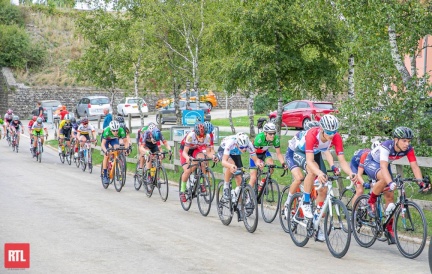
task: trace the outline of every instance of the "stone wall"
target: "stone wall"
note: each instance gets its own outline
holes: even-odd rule
[[[2,115],[6,112],[7,108],[12,108],[16,114],[23,119],[27,119],[31,117],[32,110],[36,108],[36,102],[42,100],[58,100],[65,105],[70,112],[75,112],[75,106],[82,97],[90,95],[102,95],[111,98],[110,93],[94,88],[58,87],[29,87],[16,82],[10,69],[6,68],[2,68],[0,75],[0,114]],[[150,93],[144,96],[144,100],[147,102],[150,112],[154,112],[156,103],[159,99],[172,97],[171,92]],[[243,96],[235,95],[229,98],[232,104],[233,109],[247,109],[247,101]],[[222,92],[216,92],[218,100],[218,105],[215,109],[225,109],[227,106],[226,94]],[[132,96],[120,91],[114,95],[113,108],[116,112],[116,107],[119,101],[126,96]]]

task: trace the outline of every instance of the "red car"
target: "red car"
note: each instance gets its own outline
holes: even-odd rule
[[[294,127],[299,129],[304,127],[304,126],[308,121],[315,120],[319,121],[322,115],[335,112],[336,110],[331,102],[314,101],[304,100],[297,100],[289,103],[283,106],[282,122],[286,124],[289,127]],[[274,111],[269,114],[270,121],[275,120],[277,116],[277,111]]]

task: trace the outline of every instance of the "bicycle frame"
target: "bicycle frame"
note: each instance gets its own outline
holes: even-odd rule
[[[265,172],[259,170],[257,174],[257,178],[254,189],[257,193],[257,201],[261,201],[261,198],[264,192],[264,190],[271,179],[271,175],[272,175],[270,171],[272,169],[279,169],[283,168],[283,167],[275,165],[265,165],[263,166],[268,168],[269,169]],[[259,179],[261,175],[266,175],[264,184],[263,185],[261,191],[258,191]],[[287,171],[288,170],[284,170],[283,174],[279,177],[284,177]]]

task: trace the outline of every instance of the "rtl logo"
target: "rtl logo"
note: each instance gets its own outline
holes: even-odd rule
[[[5,244],[4,253],[4,267],[7,268],[29,268],[30,266],[30,244],[28,243],[7,243]]]

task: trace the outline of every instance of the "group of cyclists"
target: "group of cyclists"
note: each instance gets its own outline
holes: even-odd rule
[[[275,123],[269,122],[264,125],[263,130],[251,141],[246,133],[241,132],[224,138],[216,152],[214,146],[213,125],[209,122],[197,122],[189,133],[181,140],[179,152],[183,172],[181,176],[179,198],[181,202],[186,202],[187,181],[190,175],[197,167],[189,165],[193,159],[206,157],[221,163],[224,168],[224,183],[223,198],[230,199],[229,185],[233,174],[243,167],[241,155],[248,152],[250,160],[250,183],[253,187],[257,181],[257,169],[262,169],[265,164],[274,164],[269,148],[274,148],[278,159],[284,169],[289,169],[293,177],[286,202],[283,206],[285,217],[289,214],[288,206],[294,194],[298,191],[300,184],[304,184],[301,209],[305,217],[313,219],[323,205],[326,194],[325,188],[320,189],[316,198],[316,208],[314,213],[311,204],[311,193],[314,182],[326,183],[327,179],[327,171],[323,156],[336,176],[342,172],[333,164],[337,160],[343,172],[348,175],[357,190],[353,201],[363,193],[365,183],[363,174],[376,181],[371,191],[366,212],[373,218],[377,214],[375,203],[377,198],[384,190],[385,207],[391,207],[394,202],[393,193],[395,186],[390,168],[390,162],[406,156],[409,162],[415,178],[419,181],[419,187],[423,192],[430,189],[429,183],[424,181],[422,173],[417,163],[415,153],[411,143],[413,132],[410,128],[401,126],[394,129],[391,139],[381,142],[375,141],[371,147],[357,150],[349,163],[345,160],[343,141],[339,129],[339,120],[331,114],[326,114],[318,121],[309,121],[303,131],[298,132],[288,143],[287,151],[284,155],[281,150],[281,143]],[[156,124],[151,123],[138,131],[137,138],[139,157],[139,172],[144,175],[146,170],[151,168],[150,154],[160,151],[162,144],[171,154],[171,148]],[[65,144],[70,146],[71,137],[76,139],[75,156],[86,141],[96,140],[95,130],[86,117],[78,121],[68,113],[64,114],[58,129],[59,147]],[[131,149],[130,131],[125,125],[123,117],[119,116],[103,129],[101,140],[101,149],[104,154],[102,166],[102,184],[109,184],[107,168],[109,148],[118,148],[121,144]],[[28,131],[31,135],[33,152],[35,152],[37,136],[41,137],[42,143],[44,135],[48,138],[48,132],[41,116],[34,116],[28,125]],[[23,126],[18,116],[9,108],[3,120],[4,136],[11,133],[19,135],[24,132]],[[393,222],[389,222],[385,232],[391,243],[395,243],[393,228]],[[240,186],[241,178],[239,174],[235,178],[236,185]],[[330,148],[334,147],[337,159],[333,159]],[[315,237],[322,242],[324,237],[321,232]]]

